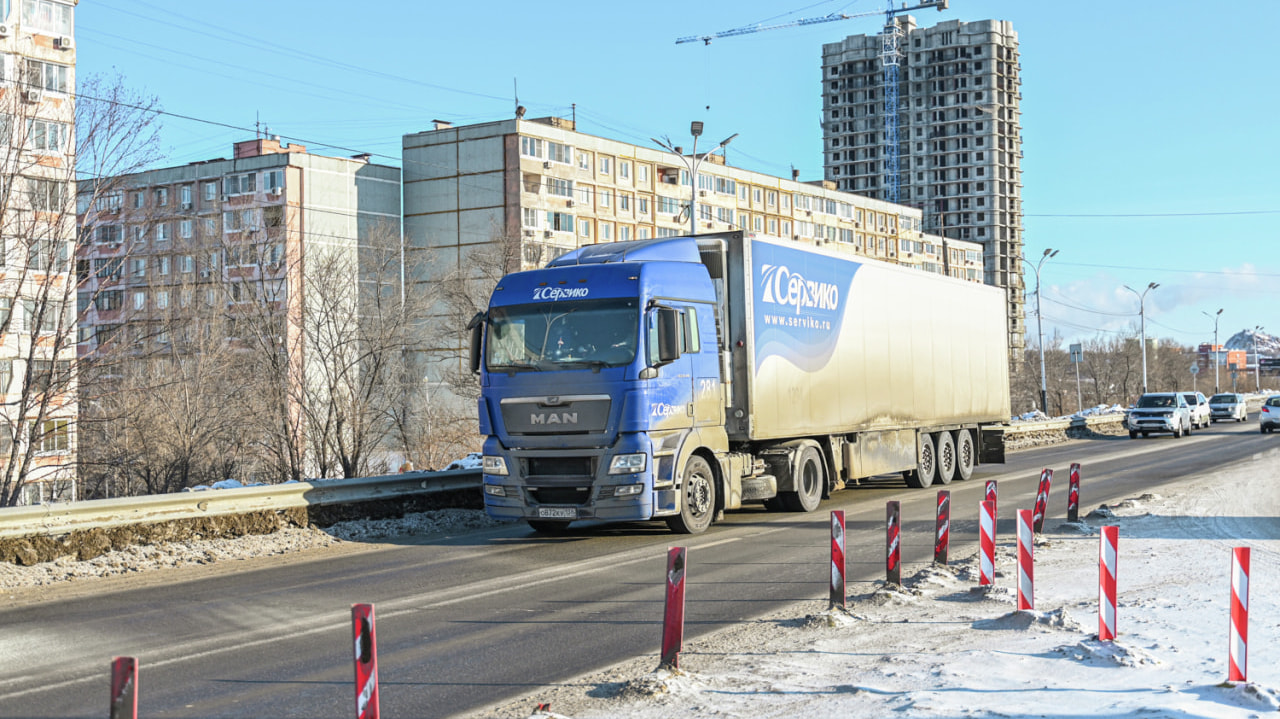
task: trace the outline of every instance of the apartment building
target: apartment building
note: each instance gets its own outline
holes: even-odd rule
[[[1008,21],[944,22],[928,28],[917,27],[913,16],[902,15],[895,18],[900,35],[899,82],[899,202],[922,211],[925,231],[944,237],[978,242],[983,246],[984,283],[1007,288],[1011,357],[1018,358],[1024,348],[1024,286],[1021,263],[1023,242],[1021,191],[1020,70],[1017,35]],[[823,46],[823,117],[826,178],[843,191],[881,198],[889,197],[881,35],[857,35]]]
[[[72,199],[75,190],[74,141],[76,53],[74,39],[75,0],[26,0],[19,2],[0,2],[0,100],[5,141],[0,144],[0,221],[3,225],[0,247],[0,396],[0,506],[75,499],[74,466],[77,452],[74,332],[64,308],[74,299],[67,256],[76,232]]]
[[[466,267],[480,253],[506,243],[523,268],[539,266],[561,254],[586,244],[689,234],[691,228],[688,208],[695,192],[686,156],[577,132],[573,122],[561,117],[525,120],[521,118],[459,127],[437,122],[435,129],[403,137],[406,246],[416,282],[429,283]],[[981,244],[922,232],[921,210],[838,190],[834,181],[801,182],[728,166],[720,155],[712,155],[697,167],[697,232],[738,229],[915,267],[981,283]],[[434,347],[435,361],[428,361],[430,382],[443,383],[445,372],[458,370],[464,349],[457,345]]]

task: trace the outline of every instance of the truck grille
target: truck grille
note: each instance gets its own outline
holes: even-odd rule
[[[527,476],[578,476],[589,477],[594,476],[592,457],[531,457],[527,460]]]
[[[501,412],[507,431],[513,434],[533,435],[538,434],[579,434],[603,432],[607,426],[611,405],[609,395],[580,395],[513,398],[501,400]]]

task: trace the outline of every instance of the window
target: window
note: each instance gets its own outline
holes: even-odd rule
[[[549,160],[563,164],[571,164],[573,155],[573,151],[572,147],[558,143],[549,141],[547,144],[548,155],[547,156]]]
[[[115,212],[121,209],[123,202],[122,193],[118,192],[111,192],[98,197],[94,200],[94,207],[97,212]]]
[[[124,299],[122,290],[107,290],[100,291],[94,301],[94,305],[98,311],[113,311],[121,309]]]
[[[206,182],[202,184],[203,192],[203,200],[206,202],[213,202],[217,197],[217,182]]]
[[[548,177],[546,181],[547,194],[562,197],[572,197],[573,188],[573,184],[571,180],[559,178]]]
[[[577,188],[576,197],[577,201],[582,203],[585,207],[591,207],[593,202],[593,189],[591,186],[583,185],[579,185]]]
[[[169,305],[169,298],[170,296],[169,291],[166,290],[156,291],[155,302],[156,309],[166,309]]]
[[[146,293],[143,291],[137,291],[132,293],[133,295],[133,310],[144,310],[146,307]]]
[[[729,178],[715,177],[715,191],[718,193],[732,195],[735,193],[736,182]]]
[[[539,225],[538,221],[539,213],[536,208],[524,207],[526,208],[522,208],[522,226],[526,228],[532,228],[536,229]]]
[[[700,352],[700,339],[699,335],[696,309],[692,307],[688,307],[681,313],[682,325],[682,352],[691,353],[696,353]]]
[[[264,226],[270,228],[282,227],[284,223],[284,208],[280,206],[269,206],[263,208],[263,218]]]
[[[167,242],[170,238],[169,227],[167,223],[158,223],[154,229],[154,237],[156,242],[159,243]]]
[[[601,223],[599,227],[599,240],[607,242],[613,241],[613,226],[609,223]]]
[[[66,241],[51,239],[38,239],[31,242],[27,266],[32,270],[44,272],[65,272],[68,267],[68,245]]]
[[[131,192],[132,202],[132,207],[136,209],[144,207],[144,194],[140,191]]]
[[[244,173],[246,174],[232,175],[223,178],[223,194],[229,196],[254,193],[256,188],[255,177],[254,173]]]
[[[649,215],[649,199],[642,197],[637,199],[637,210],[640,215]]]
[[[146,274],[147,257],[131,259],[131,275],[136,278],[144,278]]]
[[[13,360],[0,360],[0,396],[7,394],[12,383],[13,373]],[[0,432],[5,435],[9,434],[7,428],[3,428]]]
[[[93,259],[93,274],[101,280],[119,280],[122,272],[122,258],[110,258],[108,259]]]
[[[72,6],[51,0],[23,0],[23,10],[22,21],[29,29],[47,32],[58,35],[72,35]],[[9,3],[6,1],[3,5],[7,11]]]
[[[618,193],[618,210],[622,212],[630,212],[631,208],[631,195],[623,193]]]
[[[162,187],[154,189],[155,204],[159,207],[167,206],[169,194],[168,188]]]
[[[263,186],[268,192],[272,192],[278,189],[283,189],[284,185],[284,172],[281,170],[272,170],[264,173],[264,179]]]
[[[618,231],[618,240],[623,242],[632,240],[632,231],[630,226],[619,226]]]
[[[230,232],[242,230],[241,221],[242,214],[238,211],[223,211],[223,228],[225,232]]]
[[[40,453],[60,453],[69,451],[69,420],[65,419],[47,420],[41,423],[39,433],[32,431],[36,436],[32,437],[33,444],[38,443]]]
[[[629,180],[631,176],[631,165],[630,161],[620,160],[618,164],[618,177],[622,180]]]
[[[591,157],[588,153],[580,152],[577,155],[577,165],[579,169],[590,171],[591,169]]]
[[[59,212],[65,210],[65,185],[57,181],[31,178],[27,178],[28,194],[32,209],[38,211]]]
[[[94,242],[98,244],[118,244],[122,242],[123,228],[119,225],[101,225],[94,228],[93,233]]]
[[[585,238],[591,238],[591,221],[588,219],[579,219],[579,235]]]
[[[682,210],[680,205],[680,201],[675,198],[660,196],[658,198],[658,211],[663,214],[679,214]]]
[[[599,206],[602,208],[610,208],[612,204],[612,193],[610,190],[602,189],[597,192]]]
[[[180,259],[180,271],[183,273],[190,273],[194,272],[195,259],[193,255],[182,255]]]
[[[193,221],[189,219],[179,221],[179,236],[183,239],[190,239],[193,235]]]
[[[546,215],[547,219],[547,227],[553,231],[566,232],[573,232],[574,228],[574,218],[570,214],[551,211],[548,211]]]
[[[640,183],[649,183],[649,166],[642,164],[637,166],[637,181]]]
[[[161,256],[157,258],[158,274],[165,276],[170,275],[171,259],[169,256]]]
[[[29,88],[40,89],[53,92],[66,93],[68,89],[68,66],[45,62],[29,58],[25,59],[23,80]]]
[[[0,298],[0,331],[8,332],[20,330],[20,327],[10,326],[11,320],[11,304],[12,300],[9,298]],[[5,387],[9,386],[6,383]]]
[[[530,157],[540,159],[543,157],[543,140],[536,138],[521,136],[521,156]]]
[[[603,156],[599,158],[599,170],[601,174],[612,174],[612,158]]]

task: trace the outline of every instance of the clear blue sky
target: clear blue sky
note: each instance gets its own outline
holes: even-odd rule
[[[167,165],[229,155],[232,142],[251,137],[257,120],[283,137],[332,154],[374,153],[376,161],[399,165],[401,135],[431,128],[432,118],[463,124],[512,117],[516,92],[531,117],[575,113],[580,131],[644,145],[657,136],[687,145],[689,120],[703,120],[711,143],[739,132],[728,152],[730,164],[785,177],[794,165],[805,181],[822,178],[820,48],[849,34],[878,33],[883,17],[867,17],[677,46],[676,37],[844,13],[883,11],[883,2],[744,0],[734,3],[646,2],[468,3],[306,0],[175,2],[167,0],[82,0],[76,18],[79,73],[119,71],[134,88],[158,96],[166,111],[241,129],[170,116],[164,119]],[[1208,2],[952,0],[950,10],[914,12],[921,26],[947,19],[1011,21],[1019,35],[1022,63],[1026,256],[1036,260],[1047,247],[1061,251],[1041,269],[1045,334],[1072,341],[1137,327],[1138,299],[1122,286],[1162,285],[1147,296],[1147,334],[1191,344],[1212,340],[1213,322],[1202,314],[1222,308],[1219,339],[1258,325],[1280,335],[1280,137],[1280,65],[1275,58],[1280,1],[1246,0],[1223,10]],[[1028,319],[1034,343],[1033,296]]]

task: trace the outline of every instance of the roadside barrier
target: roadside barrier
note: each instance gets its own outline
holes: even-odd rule
[[[353,604],[352,609],[354,649],[355,687],[355,707],[357,719],[380,719],[374,604]]]
[[[1101,528],[1099,556],[1099,624],[1098,639],[1104,641],[1110,641],[1116,639],[1117,598],[1118,526],[1105,526]]]
[[[980,557],[979,586],[985,586],[994,585],[994,567],[996,524],[996,504],[994,500],[981,501],[980,516]]]
[[[832,607],[838,606],[842,608],[846,608],[846,571],[845,548],[846,544],[845,525],[845,515],[843,510],[833,510],[831,514],[831,535],[830,592],[830,603]]]
[[[1017,562],[1018,566],[1017,605],[1018,610],[1034,610],[1034,548],[1033,544],[1034,536],[1032,525],[1032,510],[1017,510]]]
[[[940,490],[937,494],[937,504],[934,549],[934,562],[944,566],[948,565],[949,523],[950,492],[946,490]]]
[[[1229,662],[1228,681],[1247,681],[1248,594],[1249,590],[1250,553],[1249,547],[1235,547],[1232,552],[1229,648]]]
[[[673,547],[668,550],[666,578],[666,592],[663,635],[660,664],[661,668],[678,669],[679,663],[679,654],[682,648],[684,627],[686,561],[686,547]]]
[[[1077,522],[1079,518],[1080,476],[1080,469],[1081,465],[1077,463],[1070,464],[1069,481],[1069,486],[1067,516],[1067,521],[1072,522]]]
[[[1053,474],[1053,470],[1045,468],[1042,472],[1040,477],[1039,486],[1034,506],[1033,525],[1034,532],[1038,534],[1042,532],[1047,506]]]
[[[888,501],[886,507],[887,520],[886,543],[886,583],[901,586],[900,538],[900,501]]]
[[[111,684],[110,719],[137,719],[137,698],[138,662],[135,657],[114,657],[111,666]]]
[[[991,502],[993,507],[992,515],[996,516],[996,508],[998,497],[997,480],[987,480],[985,486],[985,500]]]

